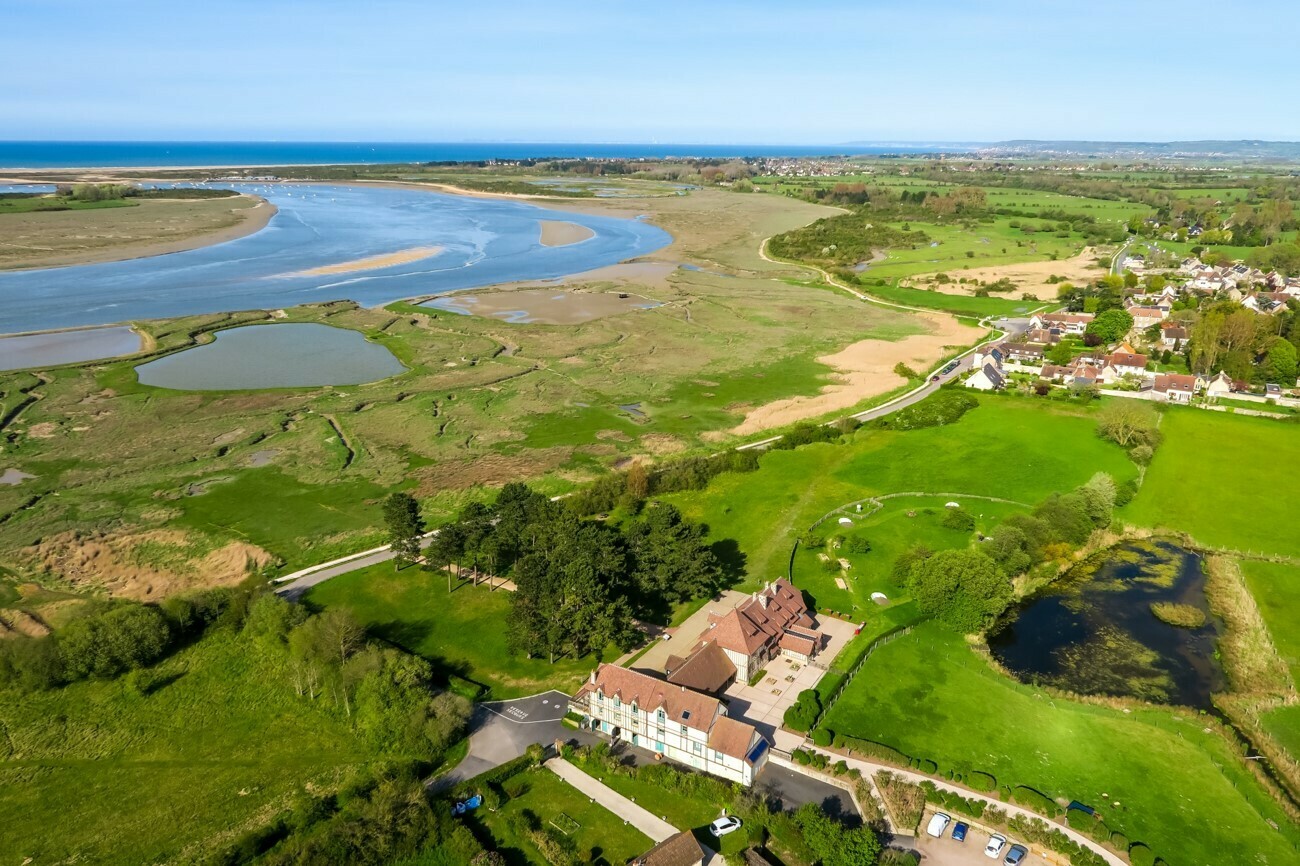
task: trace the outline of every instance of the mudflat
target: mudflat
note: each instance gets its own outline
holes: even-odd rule
[[[587,240],[595,236],[595,232],[590,228],[571,222],[555,220],[541,220],[540,243],[544,246],[552,247],[565,246]]]

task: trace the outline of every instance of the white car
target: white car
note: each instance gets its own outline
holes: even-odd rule
[[[926,832],[932,837],[941,838],[951,820],[949,815],[940,812],[933,815],[927,826]]]
[[[1006,837],[1000,834],[993,834],[984,850],[985,856],[994,859],[998,858],[1007,841]]]
[[[729,816],[715,820],[709,827],[709,832],[715,837],[719,838],[735,831],[741,828],[743,822],[739,818],[732,816]]]

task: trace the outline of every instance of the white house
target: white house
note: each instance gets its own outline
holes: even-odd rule
[[[1083,334],[1088,324],[1095,318],[1094,314],[1088,313],[1047,313],[1045,314],[1036,314],[1029,319],[1029,327],[1033,329],[1060,329],[1063,333],[1076,334]]]
[[[999,390],[1005,388],[1006,380],[1000,369],[992,362],[986,363],[965,381],[966,387],[982,391]]]
[[[601,664],[570,700],[570,709],[583,716],[582,727],[623,741],[691,767],[745,785],[750,785],[769,756],[769,741],[752,726],[728,717],[726,707],[717,699],[615,664]]]
[[[1156,395],[1168,402],[1186,404],[1190,403],[1195,393],[1199,390],[1201,382],[1195,375],[1161,375],[1156,377],[1154,389]]]

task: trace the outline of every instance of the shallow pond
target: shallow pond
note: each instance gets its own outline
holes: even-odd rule
[[[1155,602],[1186,604],[1207,612],[1201,557],[1167,542],[1133,542],[1112,548],[1075,567],[1062,579],[1009,614],[1005,625],[988,638],[993,656],[1020,678],[1084,694],[1116,695],[1209,709],[1211,694],[1225,688],[1224,675],[1214,655],[1219,626],[1210,615],[1200,628],[1178,628],[1156,618],[1150,607]]]
[[[66,364],[110,358],[140,352],[142,344],[141,336],[129,326],[114,327],[0,337],[0,371]]]
[[[240,327],[218,332],[214,342],[169,355],[135,368],[142,384],[180,390],[236,390],[360,384],[380,380],[403,372],[406,368],[383,346],[369,342],[360,332],[311,323],[287,323]]]

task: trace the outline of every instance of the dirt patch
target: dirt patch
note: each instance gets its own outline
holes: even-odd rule
[[[686,450],[687,444],[677,437],[669,434],[655,433],[648,433],[639,438],[642,446],[651,454],[658,456],[674,454]]]
[[[25,551],[46,573],[79,589],[98,589],[113,597],[153,600],[189,590],[238,584],[252,572],[272,562],[272,555],[259,547],[242,542],[231,542],[215,549],[208,549],[188,533],[178,530],[151,530],[142,532],[124,531],[83,535],[71,531],[52,537]]]
[[[918,317],[925,320],[933,328],[929,334],[914,335],[895,341],[872,339],[856,342],[835,354],[818,358],[819,362],[834,368],[836,383],[825,386],[817,396],[785,398],[759,407],[747,413],[744,421],[729,432],[736,435],[745,435],[848,409],[867,399],[888,392],[906,382],[892,370],[900,361],[923,373],[950,352],[946,347],[970,343],[977,334],[975,330],[960,324],[955,317],[937,314],[923,314]]]
[[[42,439],[47,439],[52,438],[56,435],[59,426],[57,422],[43,422],[32,425],[28,430],[28,435],[33,438]]]
[[[555,220],[541,220],[540,244],[550,247],[566,246],[587,240],[595,236],[595,232],[589,228],[572,222]]]
[[[8,633],[30,637],[42,637],[50,633],[50,628],[28,612],[18,609],[5,609],[0,611],[0,634]]]
[[[285,277],[324,276],[344,274],[390,267],[409,263],[434,256],[443,250],[438,245],[410,248],[390,253],[357,259],[288,273],[280,275]]]
[[[573,452],[567,446],[546,449],[532,449],[515,454],[487,454],[471,460],[445,462],[422,468],[416,474],[419,483],[414,495],[421,497],[428,497],[445,490],[461,490],[479,486],[499,486],[511,481],[539,476],[557,468],[567,461]]]
[[[975,282],[993,283],[1003,279],[1009,279],[1018,286],[1013,292],[996,295],[1000,297],[1018,298],[1023,294],[1031,294],[1041,300],[1053,300],[1057,298],[1058,284],[1046,282],[1049,277],[1056,276],[1076,285],[1089,282],[1103,275],[1105,270],[1096,264],[1098,253],[1095,248],[1087,247],[1074,257],[1056,261],[1042,261],[1003,265],[947,272],[952,279],[965,278],[968,282],[964,284],[957,283],[935,284],[930,282],[933,274],[921,275],[902,281],[903,285],[919,288],[933,289],[944,294],[972,296],[978,286],[970,283]]]

